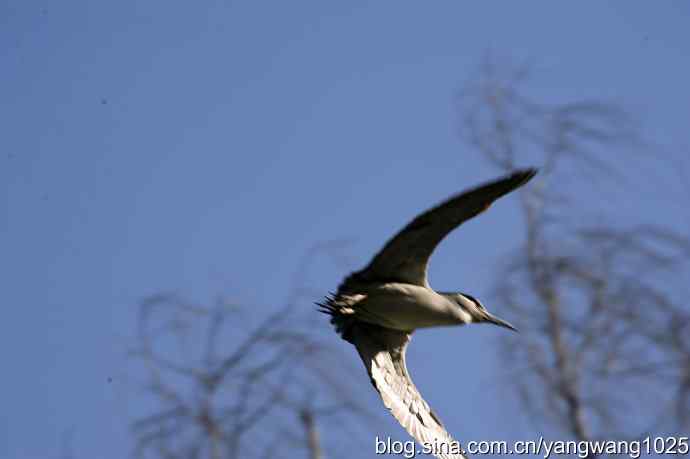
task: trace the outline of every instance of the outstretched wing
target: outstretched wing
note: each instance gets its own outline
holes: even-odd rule
[[[350,339],[357,349],[366,367],[372,382],[382,398],[384,404],[399,422],[423,447],[425,444],[436,445],[435,456],[441,459],[466,459],[460,452],[459,446],[446,430],[439,419],[422,397],[409,376],[405,361],[405,353],[411,334],[357,321],[351,329]]]
[[[341,287],[347,290],[348,283],[362,281],[368,282],[377,281],[398,281],[427,287],[427,265],[432,252],[444,237],[463,222],[472,218],[486,209],[496,200],[524,184],[536,174],[537,169],[525,169],[457,195],[418,216],[391,239],[373,259],[366,268],[351,275]]]

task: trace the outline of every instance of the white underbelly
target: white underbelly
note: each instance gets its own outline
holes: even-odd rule
[[[418,328],[457,324],[462,322],[457,318],[458,306],[432,290],[414,285],[392,283],[382,285],[367,292],[366,297],[354,307],[356,317],[363,321],[399,330],[413,330]]]

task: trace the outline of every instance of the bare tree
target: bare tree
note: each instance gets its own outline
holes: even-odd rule
[[[637,438],[652,433],[688,431],[690,409],[690,317],[683,291],[687,286],[687,262],[690,252],[688,236],[661,225],[641,221],[625,226],[607,222],[601,213],[615,211],[598,187],[597,178],[604,178],[605,186],[625,186],[630,200],[635,198],[635,184],[626,183],[625,164],[644,151],[639,131],[629,114],[616,104],[599,101],[545,104],[529,96],[525,88],[530,66],[500,65],[488,58],[482,66],[479,76],[464,87],[459,98],[461,136],[491,164],[505,171],[520,165],[539,165],[541,170],[534,186],[524,188],[519,197],[524,226],[524,244],[509,257],[496,289],[505,315],[523,332],[518,336],[504,338],[502,356],[513,377],[509,378],[529,413],[543,425],[554,422],[577,440]],[[566,198],[571,190],[578,190],[579,200]],[[626,157],[614,153],[625,147]]]
[[[136,441],[135,457],[144,458],[201,458],[296,457],[301,448],[310,459],[324,459],[322,437],[317,426],[337,426],[337,431],[355,433],[369,422],[369,414],[359,403],[352,390],[358,386],[350,376],[360,372],[352,371],[338,349],[330,346],[310,325],[311,318],[318,316],[312,306],[315,297],[306,298],[311,292],[302,285],[292,291],[286,305],[259,320],[255,309],[240,307],[220,297],[211,307],[189,303],[175,295],[159,294],[147,299],[140,304],[137,343],[131,354],[143,364],[147,373],[145,389],[153,398],[153,406],[131,425]],[[325,251],[339,253],[332,244],[311,250],[297,272],[303,274],[312,258]],[[328,457],[339,457],[336,450]]]

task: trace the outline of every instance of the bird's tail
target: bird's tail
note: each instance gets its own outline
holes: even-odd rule
[[[345,340],[352,343],[352,334],[351,330],[355,320],[355,312],[352,306],[361,299],[362,295],[340,295],[331,293],[321,302],[315,303],[319,307],[318,311],[331,316],[330,322],[334,327],[336,332]]]

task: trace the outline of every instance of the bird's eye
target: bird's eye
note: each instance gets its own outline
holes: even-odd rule
[[[464,294],[463,292],[463,296],[464,296],[475,304],[478,308],[483,310],[485,309],[481,303],[474,297],[468,294]]]

